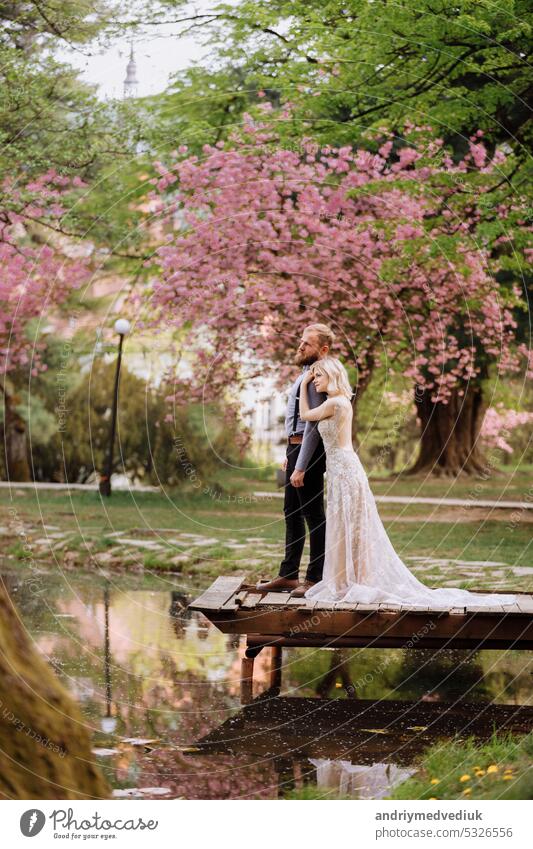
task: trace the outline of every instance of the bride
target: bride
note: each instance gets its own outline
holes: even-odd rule
[[[337,358],[326,357],[316,362],[305,374],[301,384],[300,399],[300,417],[306,421],[319,421],[318,428],[325,446],[327,471],[326,553],[322,580],[307,590],[304,597],[316,600],[371,603],[387,602],[448,607],[469,604],[486,606],[516,603],[516,597],[512,595],[474,593],[457,588],[429,588],[414,576],[395,551],[380,518],[366,474],[352,443],[351,435],[352,421],[351,389],[345,368]],[[309,409],[307,386],[312,379],[317,392],[327,392],[327,400],[315,409]]]

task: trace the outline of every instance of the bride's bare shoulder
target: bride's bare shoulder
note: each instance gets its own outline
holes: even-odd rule
[[[334,401],[333,402],[333,413],[338,412],[340,415],[344,413],[344,416],[352,410],[352,405],[348,398],[344,396],[336,396],[330,400]]]
[[[347,409],[351,409],[352,407],[351,401],[344,395],[340,395],[335,397],[335,401],[336,405],[342,408]]]

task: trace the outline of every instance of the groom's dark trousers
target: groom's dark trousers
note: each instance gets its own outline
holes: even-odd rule
[[[302,444],[287,444],[287,465],[285,481],[284,509],[286,528],[285,555],[280,567],[279,576],[298,579],[299,566],[305,544],[306,522],[309,529],[310,543],[310,559],[305,579],[313,583],[321,580],[324,562],[325,544],[324,479],[326,463],[323,443],[321,438],[309,462],[304,475],[304,485],[300,487],[291,486],[290,478],[294,470]]]

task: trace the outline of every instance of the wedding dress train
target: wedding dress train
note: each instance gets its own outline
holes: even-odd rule
[[[307,590],[305,597],[315,600],[371,603],[378,602],[403,603],[443,608],[473,604],[485,606],[516,603],[516,595],[480,594],[457,588],[429,588],[416,578],[395,551],[380,518],[367,476],[351,441],[352,408],[349,399],[337,397],[333,415],[317,422],[326,450],[327,476],[326,553],[322,580]]]

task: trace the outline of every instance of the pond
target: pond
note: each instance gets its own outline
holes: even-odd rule
[[[432,743],[472,735],[483,741],[496,729],[528,732],[533,714],[517,712],[517,705],[533,706],[530,653],[521,651],[442,651],[391,649],[318,650],[314,649],[284,649],[283,689],[279,695],[266,694],[243,709],[239,699],[240,663],[244,650],[244,637],[223,635],[200,615],[187,610],[187,604],[201,589],[180,585],[179,575],[148,579],[108,578],[71,572],[60,575],[47,573],[29,580],[10,572],[2,576],[38,649],[46,658],[80,706],[92,736],[94,755],[118,798],[274,798],[318,788],[323,799],[334,793],[356,798],[380,798],[416,770],[416,758]],[[268,651],[256,658],[257,697],[268,687]]]

